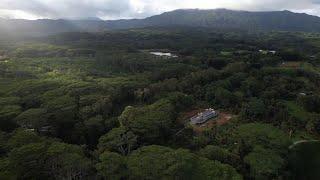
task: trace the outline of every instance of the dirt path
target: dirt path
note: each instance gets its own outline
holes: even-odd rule
[[[301,141],[297,141],[292,144],[289,148],[290,149],[294,148],[296,146],[304,143],[315,142],[320,142],[320,140],[299,140]]]

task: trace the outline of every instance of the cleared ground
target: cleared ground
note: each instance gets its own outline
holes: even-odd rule
[[[300,68],[303,62],[299,61],[290,61],[286,62],[283,62],[280,66],[280,67],[289,68]]]
[[[198,125],[192,125],[193,128],[195,132],[200,133],[207,129],[209,129],[217,125],[219,126],[227,123],[235,116],[227,112],[219,111],[218,110],[219,115],[218,117],[210,119],[205,123]],[[205,110],[203,109],[196,109],[198,110],[194,110],[187,112],[183,113],[179,121],[182,123],[189,124],[190,124],[190,118],[194,116],[203,111]]]

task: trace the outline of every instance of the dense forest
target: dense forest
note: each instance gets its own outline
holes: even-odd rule
[[[38,38],[0,41],[0,179],[117,179],[121,180],[182,179],[223,179],[227,180],[254,179],[319,179],[320,175],[320,85],[320,33],[286,32],[261,32],[231,31],[197,28],[146,28],[93,33],[67,33]],[[210,107],[220,113],[218,117],[200,125],[190,125],[190,117]],[[149,52],[162,52],[174,54],[175,56],[158,56]]]

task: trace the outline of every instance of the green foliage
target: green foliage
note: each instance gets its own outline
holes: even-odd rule
[[[307,112],[306,111],[305,112],[303,108],[296,103],[294,102],[289,102],[291,101],[287,102],[286,103],[286,104],[288,108],[291,115],[302,120],[307,116]]]
[[[46,104],[46,108],[50,111],[64,111],[73,110],[71,109],[75,108],[75,99],[69,96],[62,96],[50,101]]]
[[[99,163],[96,164],[96,168],[100,176],[106,179],[110,179],[119,180],[125,178],[127,175],[127,171],[126,162],[125,158],[120,155],[116,153],[108,152],[107,151],[105,152],[99,156]]]
[[[309,113],[302,107],[297,104],[298,103],[288,101],[287,103],[286,101],[286,105],[288,108],[289,115],[291,116],[291,121],[293,121],[292,123],[296,125],[297,126],[305,126],[307,122],[310,117],[310,113]]]
[[[24,145],[15,149],[12,150],[9,155],[10,163],[10,169],[13,169],[17,176],[22,178],[25,179],[29,179],[34,177],[45,178],[45,170],[43,165],[44,165],[46,158],[46,148],[45,144],[41,143],[32,143],[30,144]]]
[[[257,79],[253,77],[249,77],[242,83],[241,88],[242,90],[246,95],[250,97],[255,96],[257,96],[261,91],[264,87],[263,88],[264,84],[262,82]]]
[[[282,168],[284,168],[285,164],[285,160],[275,152],[271,150],[264,149],[258,146],[256,146],[251,153],[250,153],[244,158],[244,162],[250,167],[250,176],[255,179],[267,179],[279,177],[281,173]]]
[[[0,117],[3,119],[10,119],[15,117],[21,113],[21,107],[17,105],[7,105],[9,106],[4,106],[0,108]]]
[[[267,149],[271,149],[278,153],[283,153],[287,152],[287,150],[291,142],[287,134],[277,128],[267,124],[253,123],[249,123],[251,124],[244,124],[239,126],[236,131],[235,138],[239,140],[241,142],[243,142],[250,147],[253,148],[256,146],[261,146]]]
[[[224,165],[214,161],[210,161],[204,158],[200,158],[186,150],[181,149],[175,150],[169,148],[158,146],[147,146],[135,151],[129,156],[128,161],[129,174],[131,179],[241,179],[241,177],[234,169],[227,165]]]
[[[0,106],[10,105],[19,104],[20,100],[20,98],[16,97],[1,97],[0,100]]]
[[[47,111],[44,109],[40,109],[40,108],[38,109],[29,109],[21,114],[15,118],[16,122],[21,126],[27,128],[31,128],[38,129],[47,124]]]
[[[176,92],[174,93],[170,93],[167,98],[167,99],[171,101],[171,103],[175,106],[176,112],[179,112],[186,109],[190,108],[195,102],[196,101],[192,97],[182,93]]]
[[[5,131],[0,133],[0,179],[176,179],[241,179],[235,168],[247,179],[302,179],[303,172],[317,175],[317,154],[312,151],[318,146],[291,152],[290,162],[297,162],[288,169],[288,148],[293,140],[316,139],[320,133],[319,104],[319,60],[320,36],[316,33],[264,32],[254,33],[229,30],[182,28],[146,28],[98,33],[69,33],[38,39],[0,43],[0,56],[5,53],[7,62],[0,61],[0,130]],[[206,108],[210,106],[222,113],[216,124],[209,123],[203,126],[192,126],[187,124],[195,109]],[[170,52],[178,55],[177,58],[161,58],[149,54],[150,51]],[[225,120],[224,115],[232,114],[232,120]],[[177,148],[186,148],[194,150],[196,154]],[[302,169],[296,164],[306,164]],[[267,53],[274,49],[277,53]]]
[[[206,64],[210,67],[212,67],[216,69],[221,69],[227,65],[229,60],[230,59],[222,58],[219,58],[215,59],[211,59],[206,61]],[[230,55],[232,54],[225,53],[223,55]]]
[[[20,106],[16,105],[10,105],[6,106],[0,106],[0,130],[5,131],[11,131],[18,126],[16,124],[13,120],[13,118],[14,118],[20,114],[21,112],[22,111]]]
[[[19,129],[14,132],[8,141],[7,145],[10,149],[17,148],[18,148],[25,145],[32,143],[38,143],[42,142],[42,138],[38,136],[34,132],[22,129]]]
[[[97,117],[93,117],[85,121],[84,120],[84,125],[86,128],[87,134],[88,144],[97,144],[98,142],[99,137],[105,133],[105,130],[111,130],[114,124],[109,125],[111,126],[107,126],[106,127],[105,122],[102,116],[95,116]]]
[[[17,174],[16,174],[12,171],[14,170],[10,168],[10,163],[9,158],[1,158],[0,161],[0,179],[4,179],[13,180],[17,179]]]
[[[149,106],[139,108],[129,107],[126,108],[119,118],[121,124],[131,130],[134,134],[138,135],[140,140],[150,142],[165,142],[165,138],[166,140],[170,134],[171,129],[174,125],[174,116],[175,118],[174,110],[174,106],[167,100],[161,100]]]
[[[130,153],[137,145],[137,137],[135,134],[128,130],[124,127],[119,127],[121,128],[115,128],[113,129],[105,135],[100,138],[98,147],[100,152],[103,152],[107,150],[111,151],[115,151],[120,153],[123,155],[131,154]]]
[[[47,160],[46,165],[49,169],[51,171],[49,171],[51,176],[55,177],[55,179],[65,179],[67,178],[72,179],[77,177],[82,178],[86,177],[91,174],[91,173],[93,166],[91,160],[86,157],[81,147],[75,145],[71,145],[63,143],[58,142],[54,142],[48,147],[47,152]]]
[[[7,143],[8,139],[8,134],[7,134],[4,132],[0,131],[0,156],[5,155],[7,153],[8,149],[7,145],[8,141]]]
[[[279,54],[282,59],[286,61],[298,61],[303,59],[302,55],[298,52],[293,50],[288,50],[284,51],[281,51]]]
[[[261,99],[254,98],[253,97],[243,109],[242,111],[242,115],[244,119],[255,120],[260,120],[265,117],[264,116],[266,112],[266,107],[264,103]]]
[[[240,166],[240,157],[235,154],[231,153],[227,150],[217,146],[209,145],[202,149],[201,148],[198,154],[201,156],[211,160],[215,160],[223,163],[228,164],[234,167]]]
[[[299,96],[297,101],[308,111],[311,112],[320,113],[320,96],[318,95],[310,95],[306,96]]]
[[[237,103],[237,99],[236,99],[235,95],[234,95],[229,91],[223,88],[219,88],[215,90],[214,95],[214,104],[215,104],[222,107],[223,108],[227,108]]]

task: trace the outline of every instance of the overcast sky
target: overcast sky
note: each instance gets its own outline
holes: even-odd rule
[[[72,19],[90,17],[98,17],[102,19],[136,18],[142,18],[168,11],[176,9],[187,8],[213,9],[216,8],[226,8],[240,10],[265,11],[276,10],[289,10],[297,12],[303,12],[320,16],[320,0],[0,0],[0,17],[9,18],[35,19],[48,18],[56,19],[61,18],[68,18]]]

